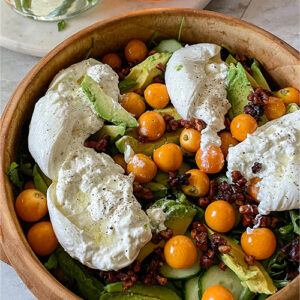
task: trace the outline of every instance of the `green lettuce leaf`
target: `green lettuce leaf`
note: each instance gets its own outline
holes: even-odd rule
[[[73,259],[60,247],[55,252],[51,254],[48,260],[45,264],[45,267],[49,270],[59,267],[63,272],[66,278],[70,280],[75,281],[81,295],[84,299],[91,300],[99,300],[102,293],[104,287],[103,284],[94,277],[88,274],[84,267],[80,263]]]

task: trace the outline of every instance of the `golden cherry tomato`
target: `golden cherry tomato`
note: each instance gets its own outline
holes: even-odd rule
[[[165,245],[164,250],[164,254],[167,264],[173,268],[178,269],[182,269],[187,268],[193,265],[196,261],[198,257],[197,251],[195,245],[191,239],[183,235],[177,235],[168,240]]]
[[[27,189],[23,191],[22,191],[18,196],[15,203],[15,209],[18,216],[23,220],[27,222],[34,222],[39,220],[45,216],[47,212],[47,200],[45,195],[39,191],[35,189]]]
[[[158,113],[154,111],[149,111],[144,113],[143,113],[138,120],[139,124],[139,128],[138,128],[140,136],[145,136],[149,141],[153,141],[159,139],[164,133],[166,128],[166,124],[162,116]]]
[[[180,144],[183,149],[189,152],[196,152],[200,147],[201,137],[201,133],[198,131],[192,128],[186,128],[181,132],[180,139]]]
[[[174,171],[179,169],[182,163],[183,159],[183,155],[181,150],[179,146],[173,143],[169,143],[169,144],[164,145],[155,150],[153,154],[153,159],[159,169],[165,172]]]
[[[24,190],[29,189],[35,189],[36,188],[33,180],[29,180],[31,181],[26,182],[24,186]]]
[[[269,258],[274,252],[276,248],[276,238],[274,234],[270,229],[266,228],[259,228],[251,230],[248,234],[246,230],[242,235],[241,240],[241,245],[243,249],[246,254],[254,256],[256,260],[263,260]]]
[[[196,162],[197,165],[200,170],[206,173],[212,174],[220,172],[224,165],[224,156],[220,147],[213,145],[203,151],[202,151],[200,147],[196,154],[195,158]]]
[[[113,156],[113,160],[119,165],[126,171],[127,165],[124,159],[124,155],[122,154],[117,154]]]
[[[113,53],[109,53],[105,55],[104,55],[102,59],[102,62],[105,64],[109,65],[112,69],[116,71],[122,68],[122,63],[121,59],[117,54]]]
[[[222,200],[217,200],[208,205],[205,211],[205,220],[208,226],[214,230],[218,232],[226,232],[230,231],[233,227],[235,223],[235,212],[233,206],[227,202]]]
[[[256,121],[251,115],[245,114],[240,114],[233,119],[230,125],[230,130],[233,137],[239,141],[242,141],[246,139],[247,135],[252,133],[256,130],[258,126]]]
[[[34,251],[35,252],[39,255],[43,256],[51,254],[58,246],[58,242],[54,232],[53,229],[52,224],[48,221],[42,221],[44,222],[39,222],[33,225],[29,230],[27,234],[28,243]]]
[[[135,180],[140,183],[145,183],[151,181],[155,176],[157,172],[157,168],[155,164],[151,158],[143,154],[135,154],[129,161],[127,165],[127,174],[134,173],[135,177]]]
[[[170,98],[165,84],[159,83],[155,83],[151,84],[146,88],[144,92],[144,96],[146,101],[152,108],[156,109],[160,109],[164,108],[168,105]]]
[[[259,188],[256,184],[262,180],[261,178],[255,177],[250,180],[250,184],[248,185],[247,190],[248,194],[255,199],[257,203],[261,202],[257,199],[258,191],[259,193]]]
[[[264,106],[265,115],[267,116],[268,120],[273,120],[279,118],[285,114],[286,112],[286,108],[284,103],[282,99],[275,97],[269,97],[268,101],[267,102]]]
[[[298,105],[300,105],[300,98],[299,91],[295,88],[291,87],[287,87],[287,88],[282,89],[277,92],[276,95],[278,97],[282,99],[286,105],[291,103],[295,103]]]
[[[201,299],[202,300],[234,300],[234,298],[232,294],[228,289],[221,285],[214,285],[210,287],[204,292],[204,293]]]
[[[146,107],[145,103],[142,97],[136,93],[132,92],[128,92],[130,93],[126,93],[122,98],[121,104],[125,110],[126,110],[131,113],[137,118],[146,111]]]
[[[134,39],[129,41],[125,48],[125,57],[128,62],[134,62],[138,63],[142,61],[146,58],[148,50],[144,42],[140,40],[136,39]]]
[[[231,133],[227,131],[224,131],[219,134],[219,135],[221,139],[221,145],[220,147],[223,153],[225,158],[227,157],[228,153],[228,148],[234,146],[238,144],[238,141],[234,138],[232,137]]]
[[[181,188],[184,193],[190,196],[198,197],[202,197],[206,195],[208,193],[209,189],[209,179],[206,173],[205,173],[198,169],[192,169],[188,171],[187,170],[186,174],[191,174],[191,175],[188,180],[189,181],[189,185],[188,186],[182,185]]]

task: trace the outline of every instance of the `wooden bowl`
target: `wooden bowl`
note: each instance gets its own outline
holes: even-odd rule
[[[14,210],[14,198],[11,185],[6,175],[10,164],[17,156],[22,127],[25,121],[30,119],[34,105],[45,92],[51,80],[58,71],[84,59],[94,40],[94,47],[91,53],[92,57],[99,58],[105,53],[122,49],[129,39],[134,38],[148,40],[155,31],[159,32],[161,38],[177,37],[180,23],[184,15],[185,19],[182,34],[182,41],[190,44],[204,42],[228,45],[235,51],[258,59],[266,70],[280,87],[293,86],[300,89],[300,68],[299,53],[284,42],[267,32],[246,22],[224,15],[208,11],[188,9],[151,9],[128,14],[97,23],[83,30],[69,38],[54,49],[39,62],[28,74],[15,91],[8,104],[1,119],[0,154],[0,206],[1,219],[0,236],[1,243],[10,262],[30,290],[40,299],[80,299],[62,285],[45,269],[29,246]],[[297,299],[299,295],[299,278],[269,299]]]

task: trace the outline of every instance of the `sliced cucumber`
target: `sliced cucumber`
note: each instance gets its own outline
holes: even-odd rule
[[[190,267],[189,268],[181,269],[175,269],[171,267],[167,264],[166,263],[161,267],[160,271],[161,275],[170,279],[187,279],[192,277],[198,274],[201,268],[200,265],[200,261],[201,260],[197,259],[196,263]]]
[[[232,271],[228,268],[224,271],[219,268],[219,267],[215,265],[208,269],[201,277],[199,281],[199,288],[201,292],[202,296],[205,291],[205,290],[214,285],[221,285],[227,288],[232,294],[235,300],[238,300],[244,288],[243,287],[240,280],[233,271]]]
[[[178,41],[174,39],[168,39],[166,40],[162,40],[154,49],[158,52],[167,52],[172,53],[179,49],[183,47],[181,43]]]
[[[199,277],[197,276],[190,279],[185,282],[185,300],[200,300],[199,293],[199,283],[198,285]]]

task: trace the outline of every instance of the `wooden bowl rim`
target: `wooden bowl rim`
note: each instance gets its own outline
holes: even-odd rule
[[[12,194],[9,184],[5,184],[6,178],[4,167],[5,150],[7,133],[13,120],[13,115],[17,107],[19,100],[24,92],[29,86],[31,82],[38,74],[40,70],[60,52],[74,42],[95,31],[102,30],[114,23],[121,21],[133,19],[138,16],[164,14],[168,15],[208,17],[219,20],[224,23],[230,23],[247,29],[268,39],[277,44],[280,48],[296,58],[300,63],[299,56],[299,52],[282,40],[270,33],[250,23],[236,18],[212,11],[184,8],[156,8],[152,9],[141,10],[116,16],[96,23],[76,33],[68,38],[57,46],[41,59],[30,71],[20,83],[12,95],[2,115],[0,123],[0,209],[0,240],[6,255],[14,268],[31,291],[38,297],[42,299],[45,292],[42,291],[48,290],[58,297],[63,296],[63,299],[81,299],[60,283],[51,275],[41,263],[29,246],[21,228],[20,224],[16,224],[10,214],[8,199]],[[300,275],[287,286],[268,299],[270,299],[276,296],[280,297],[288,288],[298,284]],[[5,244],[4,239],[9,239],[13,240],[17,243],[18,251],[14,248],[7,249]],[[20,272],[21,268],[20,266],[25,264],[30,271],[25,275]],[[4,237],[2,233],[4,227],[6,232],[10,233]]]

